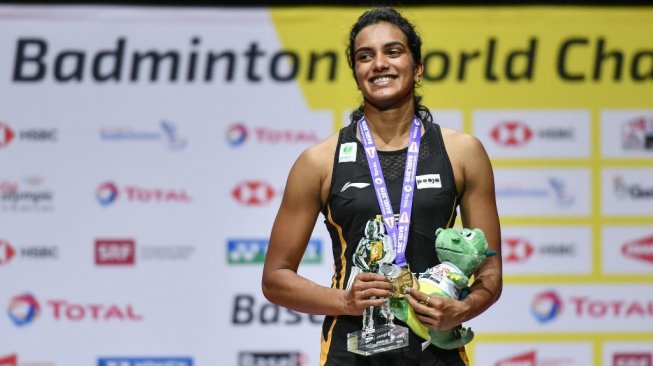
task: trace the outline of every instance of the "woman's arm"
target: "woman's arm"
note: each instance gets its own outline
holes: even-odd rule
[[[383,305],[383,299],[368,299],[372,295],[381,296],[392,286],[381,275],[369,273],[360,274],[349,291],[322,286],[296,273],[322,206],[324,185],[330,174],[324,174],[330,170],[335,148],[328,149],[329,144],[321,144],[302,153],[290,171],[282,201],[273,226],[263,272],[262,287],[265,297],[272,302],[290,309],[306,313],[330,315],[360,315],[366,307]]]
[[[470,294],[463,300],[459,301],[441,297],[430,297],[418,291],[412,290],[408,300],[422,322],[429,327],[442,330],[449,329],[475,317],[482,313],[499,299],[502,289],[502,274],[500,225],[496,205],[493,171],[489,158],[484,148],[478,139],[470,135],[455,132],[450,138],[450,142],[447,146],[448,153],[457,167],[456,172],[461,175],[462,183],[459,187],[461,191],[460,198],[460,212],[463,226],[469,228],[479,228],[483,230],[489,245],[489,249],[496,251],[497,255],[488,258],[475,274]],[[429,300],[428,306],[420,303]]]

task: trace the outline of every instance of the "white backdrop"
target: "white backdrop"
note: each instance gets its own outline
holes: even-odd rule
[[[342,125],[344,111],[313,108],[293,70],[293,50],[283,45],[269,9],[214,9],[86,7],[4,7],[0,11],[0,310],[0,365],[297,365],[318,364],[321,317],[292,312],[268,303],[260,292],[260,276],[268,237],[291,164],[302,150],[326,137]],[[478,135],[494,160],[500,214],[521,219],[503,227],[506,286],[501,302],[470,324],[479,336],[469,349],[479,365],[632,365],[635,359],[651,366],[653,306],[651,279],[653,146],[628,149],[610,139],[638,118],[643,118],[640,140],[653,138],[653,104],[628,110],[604,108],[600,113],[585,106],[558,109],[490,108],[481,102],[481,108],[466,112],[453,105],[433,104],[436,121]],[[332,269],[330,242],[320,216],[300,273],[329,286]],[[519,151],[506,142],[506,121],[527,121],[534,140]],[[643,164],[606,163],[600,172],[596,160],[586,161],[600,149],[607,158],[632,159]],[[598,207],[605,216],[625,218],[610,225],[593,226],[586,220]],[[527,164],[530,159],[569,159],[570,164]],[[138,64],[133,58],[150,53],[163,57],[156,67],[148,56]],[[219,58],[208,81],[206,71],[209,55]],[[305,75],[305,56],[297,51],[301,67],[297,75]],[[350,83],[348,71],[340,68],[342,83]],[[231,79],[225,53],[233,56]],[[541,218],[558,220],[552,225],[540,225]],[[587,189],[599,178],[602,190]],[[597,271],[611,276],[592,279]],[[179,56],[175,66],[168,53]],[[591,144],[602,135],[602,146]]]

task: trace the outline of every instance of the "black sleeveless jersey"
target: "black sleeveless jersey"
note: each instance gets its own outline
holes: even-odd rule
[[[353,257],[357,244],[363,236],[366,223],[381,214],[378,201],[376,197],[363,145],[356,137],[357,124],[353,123],[340,130],[335,156],[330,192],[323,211],[325,222],[331,238],[334,260],[334,273],[331,287],[342,289],[346,288],[353,264]],[[435,229],[453,226],[456,217],[457,195],[453,171],[444,144],[439,124],[425,123],[425,132],[421,139],[406,257],[411,270],[418,274],[439,263],[435,250]],[[362,316],[326,316],[323,326],[320,365],[466,365],[464,349],[445,351],[430,345],[423,353],[421,347],[422,339],[411,332],[409,347],[403,350],[367,357],[348,352],[346,342],[347,334],[362,329]],[[395,216],[399,211],[407,148],[397,151],[379,151],[378,154]]]

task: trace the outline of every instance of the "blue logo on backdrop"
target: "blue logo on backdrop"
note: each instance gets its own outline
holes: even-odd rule
[[[230,264],[263,264],[269,243],[267,239],[237,238],[239,239],[227,239],[227,262]],[[303,264],[318,264],[322,262],[323,251],[322,248],[322,241],[319,239],[310,239],[306,248],[302,261]]]
[[[116,127],[102,128],[100,135],[101,139],[105,141],[115,142],[120,141],[164,141],[170,150],[181,150],[187,147],[188,143],[186,138],[180,136],[178,132],[175,124],[167,121],[160,121],[160,131],[140,131],[124,127]]]
[[[103,357],[98,359],[98,366],[193,366],[193,359],[188,357],[112,357]]]

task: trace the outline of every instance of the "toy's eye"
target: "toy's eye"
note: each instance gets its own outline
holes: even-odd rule
[[[467,231],[464,235],[467,240],[470,240],[474,238],[475,236],[475,232],[473,231]]]

